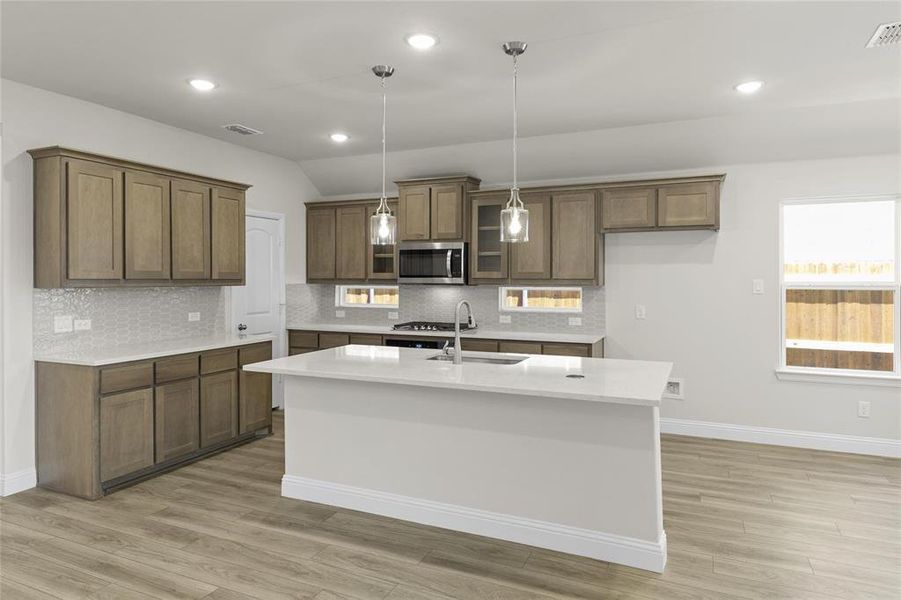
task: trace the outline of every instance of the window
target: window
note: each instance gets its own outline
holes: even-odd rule
[[[397,308],[399,300],[399,286],[363,286],[341,285],[336,287],[336,306],[345,307],[378,308]]]
[[[881,197],[864,199],[791,201],[783,203],[781,219],[781,278],[782,320],[781,367],[788,371],[829,374],[899,376],[899,319],[901,252],[901,197]]]
[[[558,287],[554,288],[538,287],[499,287],[499,310],[504,311],[527,312],[582,312],[582,289],[577,287]]]

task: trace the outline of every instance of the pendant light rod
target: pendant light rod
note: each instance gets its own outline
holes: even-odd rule
[[[525,42],[517,41],[511,41],[502,45],[503,49],[506,54],[513,57],[513,183],[512,190],[518,190],[518,95],[518,91],[517,87],[518,81],[518,56],[525,52],[527,45]]]
[[[380,202],[377,212],[388,212],[386,188],[386,158],[387,154],[386,137],[386,122],[387,108],[386,79],[394,74],[395,69],[388,65],[377,65],[372,67],[372,71],[381,81],[383,111],[382,112],[382,188]]]

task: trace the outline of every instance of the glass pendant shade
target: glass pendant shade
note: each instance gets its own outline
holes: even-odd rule
[[[529,242],[529,211],[525,209],[519,197],[519,190],[512,190],[511,197],[506,206],[501,212],[501,242],[510,243]]]
[[[396,228],[397,230],[396,217],[388,212],[386,207],[386,212],[377,212],[370,217],[370,238],[372,245],[391,245],[395,244]]]

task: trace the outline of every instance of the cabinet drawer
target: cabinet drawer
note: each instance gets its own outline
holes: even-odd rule
[[[365,334],[350,334],[350,344],[371,345],[381,346],[383,344],[381,335]]]
[[[499,343],[499,351],[507,353],[532,354],[542,354],[542,344],[535,342],[510,342],[504,341]]]
[[[317,348],[309,348],[289,347],[289,356],[307,353],[314,352],[318,350]]]
[[[236,369],[238,363],[237,359],[238,355],[237,349],[232,348],[227,350],[205,353],[201,355],[201,373],[204,374]]]
[[[312,348],[318,348],[319,346],[318,334],[316,332],[294,331],[289,331],[289,346],[295,347]]]
[[[155,366],[156,375],[155,379],[157,383],[160,383],[193,377],[196,377],[199,373],[199,355],[195,354],[192,355],[180,356],[156,361]]]
[[[245,365],[270,360],[272,357],[272,350],[270,341],[264,343],[254,344],[241,347],[239,350],[239,364],[242,368]]]
[[[461,339],[462,350],[488,352],[498,352],[498,342],[494,340],[485,340]]]
[[[100,373],[100,388],[101,394],[105,394],[123,390],[133,389],[152,385],[153,381],[153,362],[143,362],[120,366],[103,368]]]
[[[543,354],[548,355],[573,356],[578,357],[590,357],[590,347],[586,345],[576,344],[559,344],[545,343],[543,346]]]
[[[350,344],[349,335],[347,334],[331,333],[319,333],[319,348],[323,349],[337,347]]]

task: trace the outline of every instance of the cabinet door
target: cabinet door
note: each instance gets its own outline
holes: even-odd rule
[[[430,227],[431,239],[442,240],[460,240],[464,238],[463,227],[463,216],[464,212],[463,197],[463,186],[459,184],[431,185]]]
[[[336,271],[335,218],[335,208],[312,208],[307,210],[307,279],[334,279]]]
[[[100,397],[100,481],[107,481],[150,466],[154,465],[154,434],[153,393],[151,388],[137,390]]]
[[[396,244],[388,245],[373,245],[367,239],[367,279],[374,279],[397,280],[397,272],[396,268],[397,262],[397,248]],[[369,231],[369,219],[376,211],[379,204],[375,204],[367,206],[367,219],[365,224],[367,235]],[[388,202],[389,208],[396,217],[398,209],[398,202]]]
[[[364,280],[366,276],[367,253],[366,249],[367,239],[367,215],[366,206],[356,206],[340,207],[336,209],[336,233],[335,237],[336,249],[336,278],[343,280]]]
[[[170,279],[170,183],[169,179],[148,173],[133,171],[125,171],[125,198],[124,202],[125,236],[125,279]]]
[[[199,380],[195,377],[155,387],[155,455],[157,464],[198,450],[200,443],[199,416]]]
[[[66,231],[68,264],[67,269],[68,279],[96,279],[100,280],[123,279],[123,170],[85,161],[72,160],[68,162],[66,204],[67,218]]]
[[[209,279],[211,274],[210,209],[210,187],[196,182],[181,180],[173,180],[171,186],[171,258],[173,279]]]
[[[590,357],[590,346],[579,344],[544,343],[543,346],[543,354],[550,355],[570,356],[581,357]]]
[[[471,278],[475,280],[481,279],[494,280],[507,278],[508,270],[506,245],[500,242],[500,213],[507,199],[507,194],[480,197],[472,200],[471,264]]]
[[[551,202],[549,194],[523,194],[521,198],[525,207],[529,212],[529,241],[510,244],[510,277],[515,280],[520,279],[530,280],[541,279],[549,279],[551,275]]]
[[[660,187],[658,195],[658,210],[659,226],[664,227],[718,227],[717,194],[718,184],[709,182],[694,184],[677,184]]]
[[[239,397],[239,430],[242,434],[270,426],[272,410],[272,375],[263,373],[246,372],[242,369],[239,373],[240,392]],[[239,360],[242,367],[247,364],[269,360],[272,358],[271,343],[242,347],[239,351]]]
[[[201,377],[200,390],[200,444],[202,449],[215,444],[227,441],[237,436],[238,428],[238,392],[237,371],[225,371]]]
[[[619,189],[603,190],[602,195],[602,218],[604,230],[631,229],[652,228],[656,226],[656,196],[657,192],[655,188],[623,188]]]
[[[538,355],[542,354],[542,345],[537,342],[528,342],[502,341],[499,344],[499,351],[503,353],[530,354],[534,354]]]
[[[245,196],[243,191],[227,188],[212,188],[211,202],[211,278],[215,280],[244,280],[245,262]]]
[[[552,278],[556,280],[594,280],[597,276],[597,262],[598,240],[595,217],[596,199],[594,192],[573,192],[556,194],[552,197],[552,237],[553,241]]]
[[[398,217],[399,239],[403,241],[412,240],[428,240],[430,236],[430,186],[425,186],[401,187],[399,194],[399,212]]]

